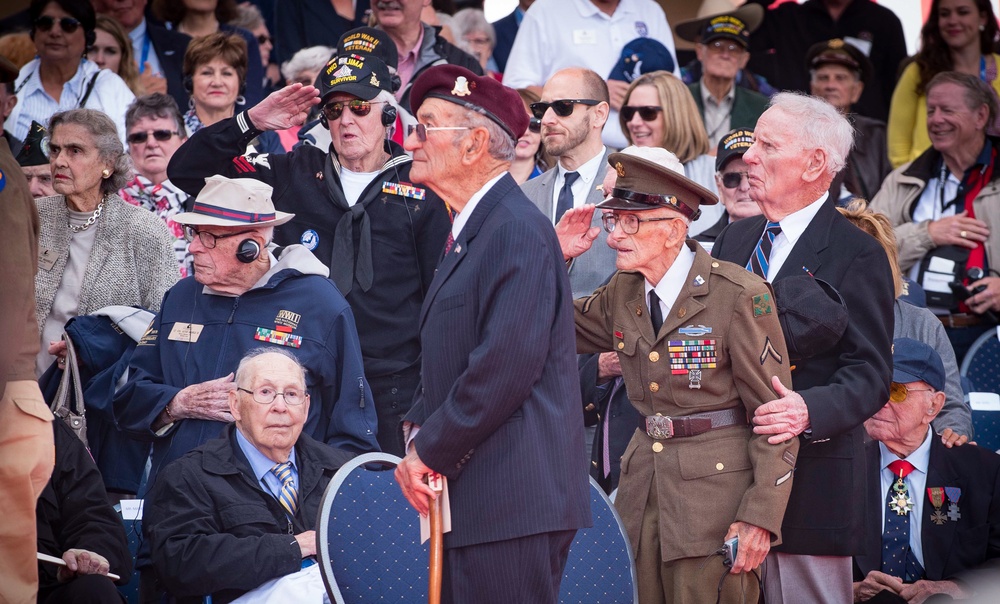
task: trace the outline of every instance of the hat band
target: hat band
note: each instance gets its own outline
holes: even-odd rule
[[[193,208],[193,213],[203,214],[238,221],[249,223],[254,223],[270,221],[275,219],[275,213],[258,213],[244,212],[229,208],[225,208],[202,203],[195,201]]]
[[[431,92],[426,94],[426,97],[432,98],[436,98],[448,101],[457,104],[477,113],[484,115],[496,123],[516,142],[518,138],[514,134],[510,127],[494,114],[488,110],[473,103],[461,100],[452,96],[444,94]]]
[[[612,189],[612,197],[620,199],[624,201],[640,203],[650,205],[668,206],[681,213],[693,221],[700,217],[701,213],[701,209],[695,210],[678,200],[675,196],[665,195],[658,195],[635,192],[627,189],[617,188]]]

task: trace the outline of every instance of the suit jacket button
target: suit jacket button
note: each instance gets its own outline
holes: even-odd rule
[[[651,382],[649,386],[650,391],[654,393],[658,392],[659,388],[659,384],[655,382]]]
[[[662,451],[663,449],[663,444],[659,442],[655,442],[652,446],[652,449],[654,453],[658,453]]]
[[[648,357],[651,362],[656,362],[659,360],[660,356],[658,352],[657,351],[653,351],[649,353],[649,357]]]
[[[619,342],[617,346],[619,350],[624,349],[625,345],[624,342]]]

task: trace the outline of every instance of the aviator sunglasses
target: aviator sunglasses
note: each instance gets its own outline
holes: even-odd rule
[[[631,121],[637,112],[641,120],[648,122],[654,121],[662,110],[662,107],[656,106],[631,106],[627,105],[622,107],[621,112],[622,118],[627,122]]]
[[[53,28],[54,24],[58,22],[62,31],[68,34],[72,34],[80,27],[81,23],[78,19],[67,17],[58,18],[46,15],[35,20],[35,27],[37,31],[48,32]]]
[[[156,130],[136,132],[132,133],[127,136],[127,142],[130,144],[142,144],[146,142],[150,133],[154,139],[160,142],[165,142],[169,140],[174,136],[179,134],[180,132],[163,129]]]
[[[383,103],[378,102],[359,100],[355,99],[347,102],[333,102],[328,104],[323,107],[322,112],[329,121],[334,121],[340,118],[345,108],[348,108],[352,114],[359,117],[363,117],[368,115],[372,109],[372,105]]]
[[[550,102],[535,102],[530,105],[530,109],[534,116],[540,120],[543,118],[547,110],[551,107],[554,113],[560,117],[569,117],[573,112],[576,104],[588,106],[593,106],[598,105],[601,101],[586,99],[563,99]]]
[[[904,384],[896,382],[891,382],[890,393],[890,401],[894,403],[901,403],[907,400],[909,393],[914,392],[933,392],[934,388],[927,388],[921,389],[917,388],[911,389],[906,387]]]

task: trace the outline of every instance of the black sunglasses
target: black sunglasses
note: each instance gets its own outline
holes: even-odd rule
[[[531,117],[529,121],[528,130],[533,133],[540,133],[541,129],[541,120],[535,117]]]
[[[169,140],[174,136],[180,133],[177,131],[173,131],[162,129],[157,130],[136,132],[132,133],[127,136],[127,142],[130,144],[141,144],[146,142],[149,134],[152,134],[153,138],[160,142],[165,142]]]
[[[333,102],[324,106],[322,110],[328,121],[334,121],[340,118],[343,113],[345,108],[348,108],[355,116],[362,117],[369,115],[373,105],[382,103],[360,100],[356,100],[358,99],[345,102]]]
[[[555,114],[560,117],[569,117],[573,112],[576,104],[588,106],[593,106],[598,105],[601,101],[586,99],[562,99],[549,102],[535,102],[530,105],[530,109],[534,116],[540,120],[543,118],[547,110],[551,107]]]
[[[67,17],[57,18],[46,15],[36,19],[34,24],[37,31],[49,32],[57,21],[62,31],[68,34],[72,34],[80,27],[81,23],[78,19]]]
[[[256,39],[261,46],[267,43],[272,41],[271,37],[267,35],[261,34],[256,37]]]
[[[744,171],[745,172],[731,172],[723,173],[721,179],[724,187],[728,189],[735,189],[739,187],[744,177],[748,177],[748,173]]]
[[[622,107],[621,112],[622,118],[627,122],[632,120],[636,113],[638,113],[641,120],[648,122],[654,121],[657,117],[659,113],[663,111],[663,108],[659,106],[633,106],[627,105]]]

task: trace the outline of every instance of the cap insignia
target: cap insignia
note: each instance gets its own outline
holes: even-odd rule
[[[373,73],[371,77],[369,82],[371,86],[379,87],[380,83],[375,74]]]
[[[453,89],[451,90],[451,94],[461,97],[468,96],[472,93],[469,88],[469,83],[466,77],[462,76],[457,76]]]
[[[835,49],[839,49],[843,47],[845,43],[842,39],[833,39],[828,42],[828,48]]]
[[[624,177],[625,177],[625,171],[624,167],[621,162],[616,162],[615,167],[616,172],[619,178]]]

